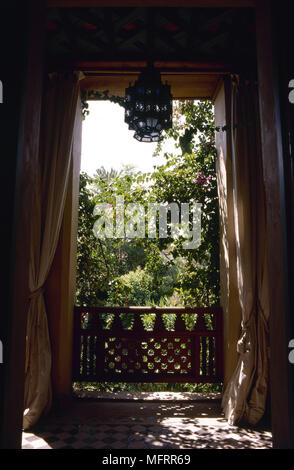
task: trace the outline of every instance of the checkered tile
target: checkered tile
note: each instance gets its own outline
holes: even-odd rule
[[[229,426],[226,420],[221,416],[213,418],[198,418],[194,419],[174,416],[158,418],[158,416],[132,417],[121,416],[115,419],[111,417],[101,420],[94,418],[83,419],[83,422],[74,418],[56,418],[56,422],[44,421],[31,431],[23,433],[22,449],[165,449],[223,448],[228,449],[243,448],[257,448],[264,449],[272,447],[271,438],[271,433],[267,431],[241,428],[234,426]]]

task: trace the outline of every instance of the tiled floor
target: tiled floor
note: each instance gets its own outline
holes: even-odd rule
[[[171,401],[141,401],[137,397],[137,401],[106,401],[102,399],[95,401],[76,399],[61,411],[53,413],[40,421],[36,427],[29,432],[23,432],[22,449],[85,449],[89,448],[100,449],[191,449],[206,448],[229,449],[271,449],[271,432],[267,429],[255,429],[230,426],[221,414],[219,400],[199,401],[183,400],[179,402]]]

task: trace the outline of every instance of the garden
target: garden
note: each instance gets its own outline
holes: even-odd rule
[[[214,115],[212,103],[208,101],[174,101],[173,128],[165,133],[154,154],[154,167],[152,172],[143,173],[130,165],[125,165],[121,170],[113,169],[108,171],[103,167],[98,168],[93,176],[81,173],[80,182],[76,306],[100,306],[125,307],[131,306],[186,307],[219,307],[220,286],[219,277],[219,235],[218,200],[216,174],[216,160]],[[106,236],[106,226],[104,237],[98,237],[93,228],[97,222],[97,206],[104,204],[107,210],[111,210],[111,221],[118,230],[119,224],[119,215],[116,203],[123,198],[127,217],[127,207],[135,203],[143,208],[147,218],[149,206],[153,204],[171,205],[175,203],[180,207],[188,203],[192,205],[195,201],[201,205],[201,241],[195,249],[187,249],[186,240],[179,224],[178,236],[174,236],[172,215],[167,212],[167,232],[165,237],[156,236],[150,237],[141,235],[138,229],[134,236]],[[73,388],[100,391],[125,391],[129,392],[146,391],[219,391],[222,384],[160,383],[75,383]],[[144,327],[147,331],[153,320],[152,314],[144,314]],[[173,142],[174,152],[163,152],[166,141]],[[165,164],[156,165],[156,156],[164,154]],[[165,314],[165,322],[172,324],[175,320],[173,314]],[[127,328],[130,318],[122,313],[122,322]],[[110,324],[113,320],[113,315],[109,314],[103,319]],[[194,317],[182,315],[184,321],[195,321]],[[189,223],[192,224],[193,214],[191,210]]]

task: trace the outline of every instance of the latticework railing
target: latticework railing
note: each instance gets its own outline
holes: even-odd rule
[[[192,382],[196,383],[213,382],[222,382],[223,376],[222,332],[222,308],[188,308],[120,307],[75,307],[75,319],[73,377],[73,381],[114,382]]]

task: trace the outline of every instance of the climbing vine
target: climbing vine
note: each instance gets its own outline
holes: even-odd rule
[[[97,100],[108,101],[119,104],[120,106],[125,107],[125,99],[121,97],[113,95],[109,95],[109,90],[105,90],[101,92],[93,90],[86,90],[88,91],[83,91],[81,96],[82,108],[83,119],[85,119],[88,114],[89,116],[89,109],[88,100]]]

